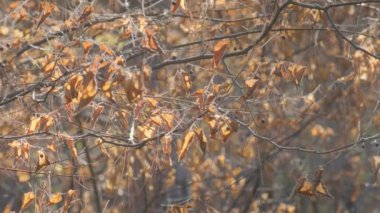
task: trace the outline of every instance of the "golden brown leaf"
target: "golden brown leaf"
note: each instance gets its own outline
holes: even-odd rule
[[[25,171],[19,170],[21,171],[17,171],[16,174],[19,182],[21,183],[25,183],[29,181],[30,180],[30,176],[29,171]]]
[[[89,104],[96,95],[97,93],[96,82],[94,77],[94,73],[90,71],[86,71],[83,76],[83,79],[80,90],[79,89],[77,98],[78,102],[78,107],[77,111],[79,111]]]
[[[36,29],[40,28],[39,27],[47,18],[56,8],[56,7],[53,3],[45,2],[41,2],[40,7],[40,15],[39,20],[38,20]]]
[[[179,160],[182,160],[185,156],[185,155],[193,141],[194,135],[195,135],[194,131],[188,131],[184,136],[182,144],[182,148],[181,149],[178,156]]]
[[[316,187],[315,191],[317,195],[322,195],[328,197],[332,199],[334,199],[334,198],[327,189],[324,183],[325,182],[320,181]]]
[[[152,98],[144,98],[145,100],[151,107],[156,108],[158,104],[158,101],[156,99]]]
[[[58,193],[56,193],[50,196],[49,201],[49,205],[52,205],[60,203],[62,200],[62,195],[59,191]]]
[[[224,54],[226,48],[229,43],[229,40],[224,39],[219,41],[214,45],[213,52],[213,68],[216,68],[220,62]]]
[[[294,205],[292,205],[284,203],[280,203],[280,204],[277,208],[276,213],[293,213],[297,212],[294,210],[296,209]]]
[[[34,199],[35,197],[35,196],[34,192],[26,192],[28,193],[24,193],[22,202],[21,209],[22,210],[26,209]]]
[[[215,136],[218,130],[218,122],[215,117],[216,116],[210,116],[208,115],[204,117],[204,118],[210,129],[211,137],[211,138],[215,138]]]
[[[38,155],[38,159],[35,172],[37,172],[41,170],[43,168],[49,165],[50,165],[50,163],[46,155],[43,151],[44,150],[38,150],[37,153]]]
[[[171,129],[173,128],[174,115],[171,113],[162,113],[161,116],[162,119],[168,128]]]
[[[85,58],[86,57],[90,50],[93,45],[93,43],[89,41],[86,41],[82,42],[82,43],[84,54]]]
[[[83,80],[83,76],[78,74],[73,76],[64,84],[65,94],[66,105],[67,104],[73,102],[71,101],[77,102],[78,96],[79,87],[82,85]]]
[[[310,196],[315,195],[314,191],[313,190],[313,186],[311,182],[304,177],[301,177],[299,180],[299,185],[300,183],[298,190],[297,189],[298,193],[299,193]]]
[[[222,137],[224,143],[231,134],[232,134],[233,129],[232,122],[229,120],[225,120],[222,126],[221,127],[221,132],[220,130]]]

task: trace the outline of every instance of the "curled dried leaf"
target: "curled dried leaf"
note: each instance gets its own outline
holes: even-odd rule
[[[43,151],[44,150],[38,150],[37,155],[38,153],[38,159],[35,172],[37,172],[41,170],[43,168],[49,165],[50,165],[50,163],[46,155]]]
[[[31,203],[34,200],[35,196],[34,192],[26,192],[28,193],[24,193],[22,202],[21,209],[22,210],[26,209]]]
[[[180,151],[178,156],[179,160],[182,160],[184,157],[193,141],[194,135],[195,135],[194,131],[188,131],[184,136],[181,150]]]
[[[224,54],[226,48],[229,43],[229,40],[224,39],[219,41],[214,45],[213,52],[213,68],[216,68],[220,62]]]
[[[52,205],[57,204],[61,202],[63,198],[62,199],[62,195],[59,191],[58,193],[56,193],[50,196],[49,201],[49,205]]]

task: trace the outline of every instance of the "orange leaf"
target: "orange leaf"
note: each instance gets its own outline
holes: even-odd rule
[[[175,13],[175,12],[178,8],[180,6],[181,0],[172,0],[171,5],[171,11],[170,9],[171,13]]]
[[[82,22],[94,11],[94,7],[90,6],[92,5],[87,5],[84,9],[81,15],[78,20],[78,22]]]
[[[179,160],[182,160],[185,156],[185,155],[193,141],[194,135],[195,135],[194,131],[189,131],[184,135],[183,144],[182,142],[182,147],[178,156]]]
[[[22,202],[21,209],[22,210],[26,209],[34,199],[35,197],[35,196],[34,192],[26,192],[28,193],[24,193]]]
[[[154,33],[153,30],[152,30],[148,28],[147,29],[146,27],[145,32],[148,38],[148,42],[149,48],[156,51],[157,49],[158,51],[158,47],[155,40],[153,36]]]
[[[60,203],[62,200],[62,196],[60,192],[59,192],[57,193],[56,193],[51,196],[50,195],[49,201],[49,205],[52,205]]]
[[[229,43],[229,41],[225,39],[219,41],[214,45],[213,54],[213,68],[216,68],[220,62],[224,54],[226,48]]]
[[[42,150],[38,150],[38,159],[36,168],[35,172],[37,172],[43,168],[44,167],[50,165],[50,163],[46,155]]]
[[[84,51],[84,55],[87,56],[87,54],[88,54],[90,50],[93,45],[93,43],[89,41],[86,41],[82,42],[83,49]]]

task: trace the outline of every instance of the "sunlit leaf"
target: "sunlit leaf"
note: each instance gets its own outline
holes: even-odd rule
[[[93,45],[93,42],[87,41],[83,41],[82,44],[85,57],[86,56],[87,56],[90,50]]]
[[[57,204],[61,202],[63,198],[62,199],[62,195],[59,191],[58,193],[56,193],[50,196],[49,201],[49,205],[52,205]]]
[[[178,155],[179,160],[182,160],[185,156],[193,141],[194,135],[195,135],[194,131],[188,131],[184,136],[181,149]]]
[[[174,115],[171,113],[162,113],[161,116],[162,119],[168,128],[171,129],[173,128]]]
[[[37,153],[38,155],[38,159],[35,171],[36,172],[40,171],[41,169],[49,165],[50,165],[50,163],[46,155],[43,151],[44,150],[38,150]]]
[[[36,29],[40,28],[39,27],[47,18],[56,8],[56,7],[53,3],[47,2],[41,2],[40,7],[40,15],[39,19],[37,23]]]
[[[301,177],[299,180],[299,184],[298,193],[299,193],[310,196],[315,195],[314,190],[313,192],[313,187],[312,183],[305,178],[306,177]]]
[[[31,203],[34,200],[35,196],[34,192],[26,192],[28,193],[24,193],[22,202],[21,209],[22,210],[26,209]]]
[[[214,45],[213,52],[213,68],[216,68],[220,62],[224,54],[226,48],[229,43],[229,40],[220,40]]]

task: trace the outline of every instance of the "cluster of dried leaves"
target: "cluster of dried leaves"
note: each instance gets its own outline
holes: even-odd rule
[[[315,207],[337,211],[352,210],[352,205],[362,211],[374,208],[379,201],[379,191],[380,152],[376,139],[380,137],[379,91],[380,43],[377,23],[379,19],[378,2],[368,1],[328,3],[322,0],[311,4],[294,1],[228,1],[224,0],[206,1],[175,0],[171,1],[104,1],[39,1],[25,0],[8,3],[0,0],[0,130],[2,179],[20,190],[13,192],[0,184],[0,194],[12,195],[11,199],[0,200],[4,212],[33,209],[37,212],[101,211],[161,212],[190,212],[195,210],[211,212],[286,212],[307,211]]]

